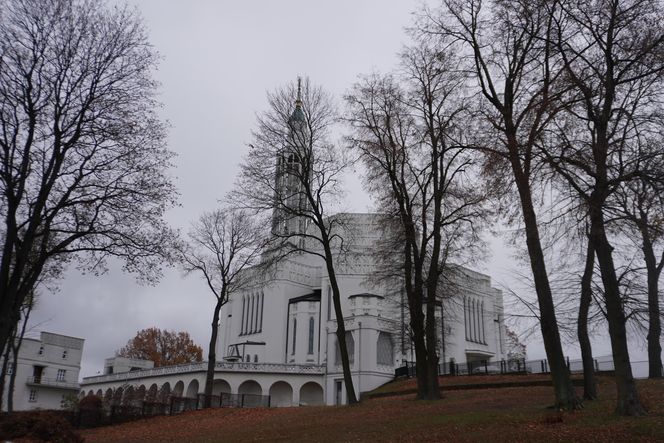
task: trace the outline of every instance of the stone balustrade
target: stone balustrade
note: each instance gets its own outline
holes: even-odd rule
[[[220,361],[215,363],[215,372],[246,372],[300,374],[312,375],[313,374],[324,374],[325,370],[324,365],[312,365],[269,363],[229,362]],[[149,369],[112,374],[84,377],[82,384],[83,386],[88,384],[138,379],[149,377],[199,372],[203,372],[207,370],[207,362],[195,363],[167,366]]]

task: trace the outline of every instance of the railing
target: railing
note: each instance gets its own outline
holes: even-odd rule
[[[26,383],[30,385],[38,385],[66,389],[71,389],[78,390],[80,385],[76,382],[69,382],[62,380],[40,377],[42,376],[28,376]]]
[[[311,364],[307,365],[299,364],[262,363],[238,362],[217,362],[215,366],[215,370],[229,371],[246,372],[284,373],[313,374],[324,374],[325,370],[325,365],[315,365]]]
[[[271,403],[270,396],[255,394],[240,394],[220,393],[222,394],[209,396],[210,404],[210,408],[229,407],[249,408],[258,407],[270,407]],[[202,408],[206,397],[205,394],[198,394],[198,404],[200,408]]]
[[[310,365],[267,363],[231,362],[216,362],[215,371],[232,372],[249,372],[272,373],[301,374],[324,374],[325,370],[324,365]],[[103,382],[122,381],[147,377],[196,372],[203,372],[207,370],[207,362],[196,363],[177,365],[112,374],[84,377],[82,385],[84,386],[90,384]]]
[[[491,361],[485,360],[463,363],[456,363],[452,361],[445,364],[439,364],[439,375],[457,375],[500,374],[545,374],[550,373],[550,367],[546,359],[525,361],[525,359],[511,359],[509,360]],[[405,376],[412,377],[416,375],[416,367],[415,362],[404,362],[403,366],[395,369],[395,377]],[[610,371],[614,370],[613,361],[599,361],[595,358],[594,363],[594,371]],[[583,372],[582,359],[571,360],[566,357],[566,364],[570,372]]]

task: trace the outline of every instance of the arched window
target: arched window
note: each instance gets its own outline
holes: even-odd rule
[[[254,363],[257,363],[258,361],[258,356],[256,353],[254,356]]]
[[[345,338],[348,355],[350,365],[354,364],[354,339],[351,331],[346,331]],[[340,365],[342,364],[340,347],[337,341],[335,360],[335,364]]]
[[[310,317],[309,321],[308,340],[308,354],[313,354],[314,350],[314,330],[315,322],[313,317]]]
[[[296,342],[297,324],[297,320],[295,319],[293,319],[293,327],[292,346],[292,352],[293,356],[295,354]]]
[[[391,334],[381,331],[378,336],[377,345],[377,365],[386,365],[390,366],[394,364],[393,350],[393,346]]]

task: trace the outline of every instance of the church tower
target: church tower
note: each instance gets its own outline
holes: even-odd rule
[[[292,243],[300,248],[304,247],[304,237],[297,238],[297,234],[304,234],[307,229],[307,218],[301,215],[307,212],[310,206],[305,191],[305,184],[309,183],[311,170],[310,166],[312,158],[311,140],[303,107],[301,78],[298,78],[297,95],[294,105],[294,109],[287,122],[288,131],[283,144],[277,154],[275,180],[275,207],[272,218],[272,231],[274,235],[283,236],[294,236]]]

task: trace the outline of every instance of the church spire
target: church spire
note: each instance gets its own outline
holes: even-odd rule
[[[295,108],[290,118],[290,123],[294,123],[296,122],[300,123],[304,123],[306,119],[302,107],[302,81],[301,77],[298,76],[297,81],[297,96],[295,102]]]
[[[299,75],[297,79],[298,86],[296,104],[296,106],[300,105],[301,107],[301,78]]]

